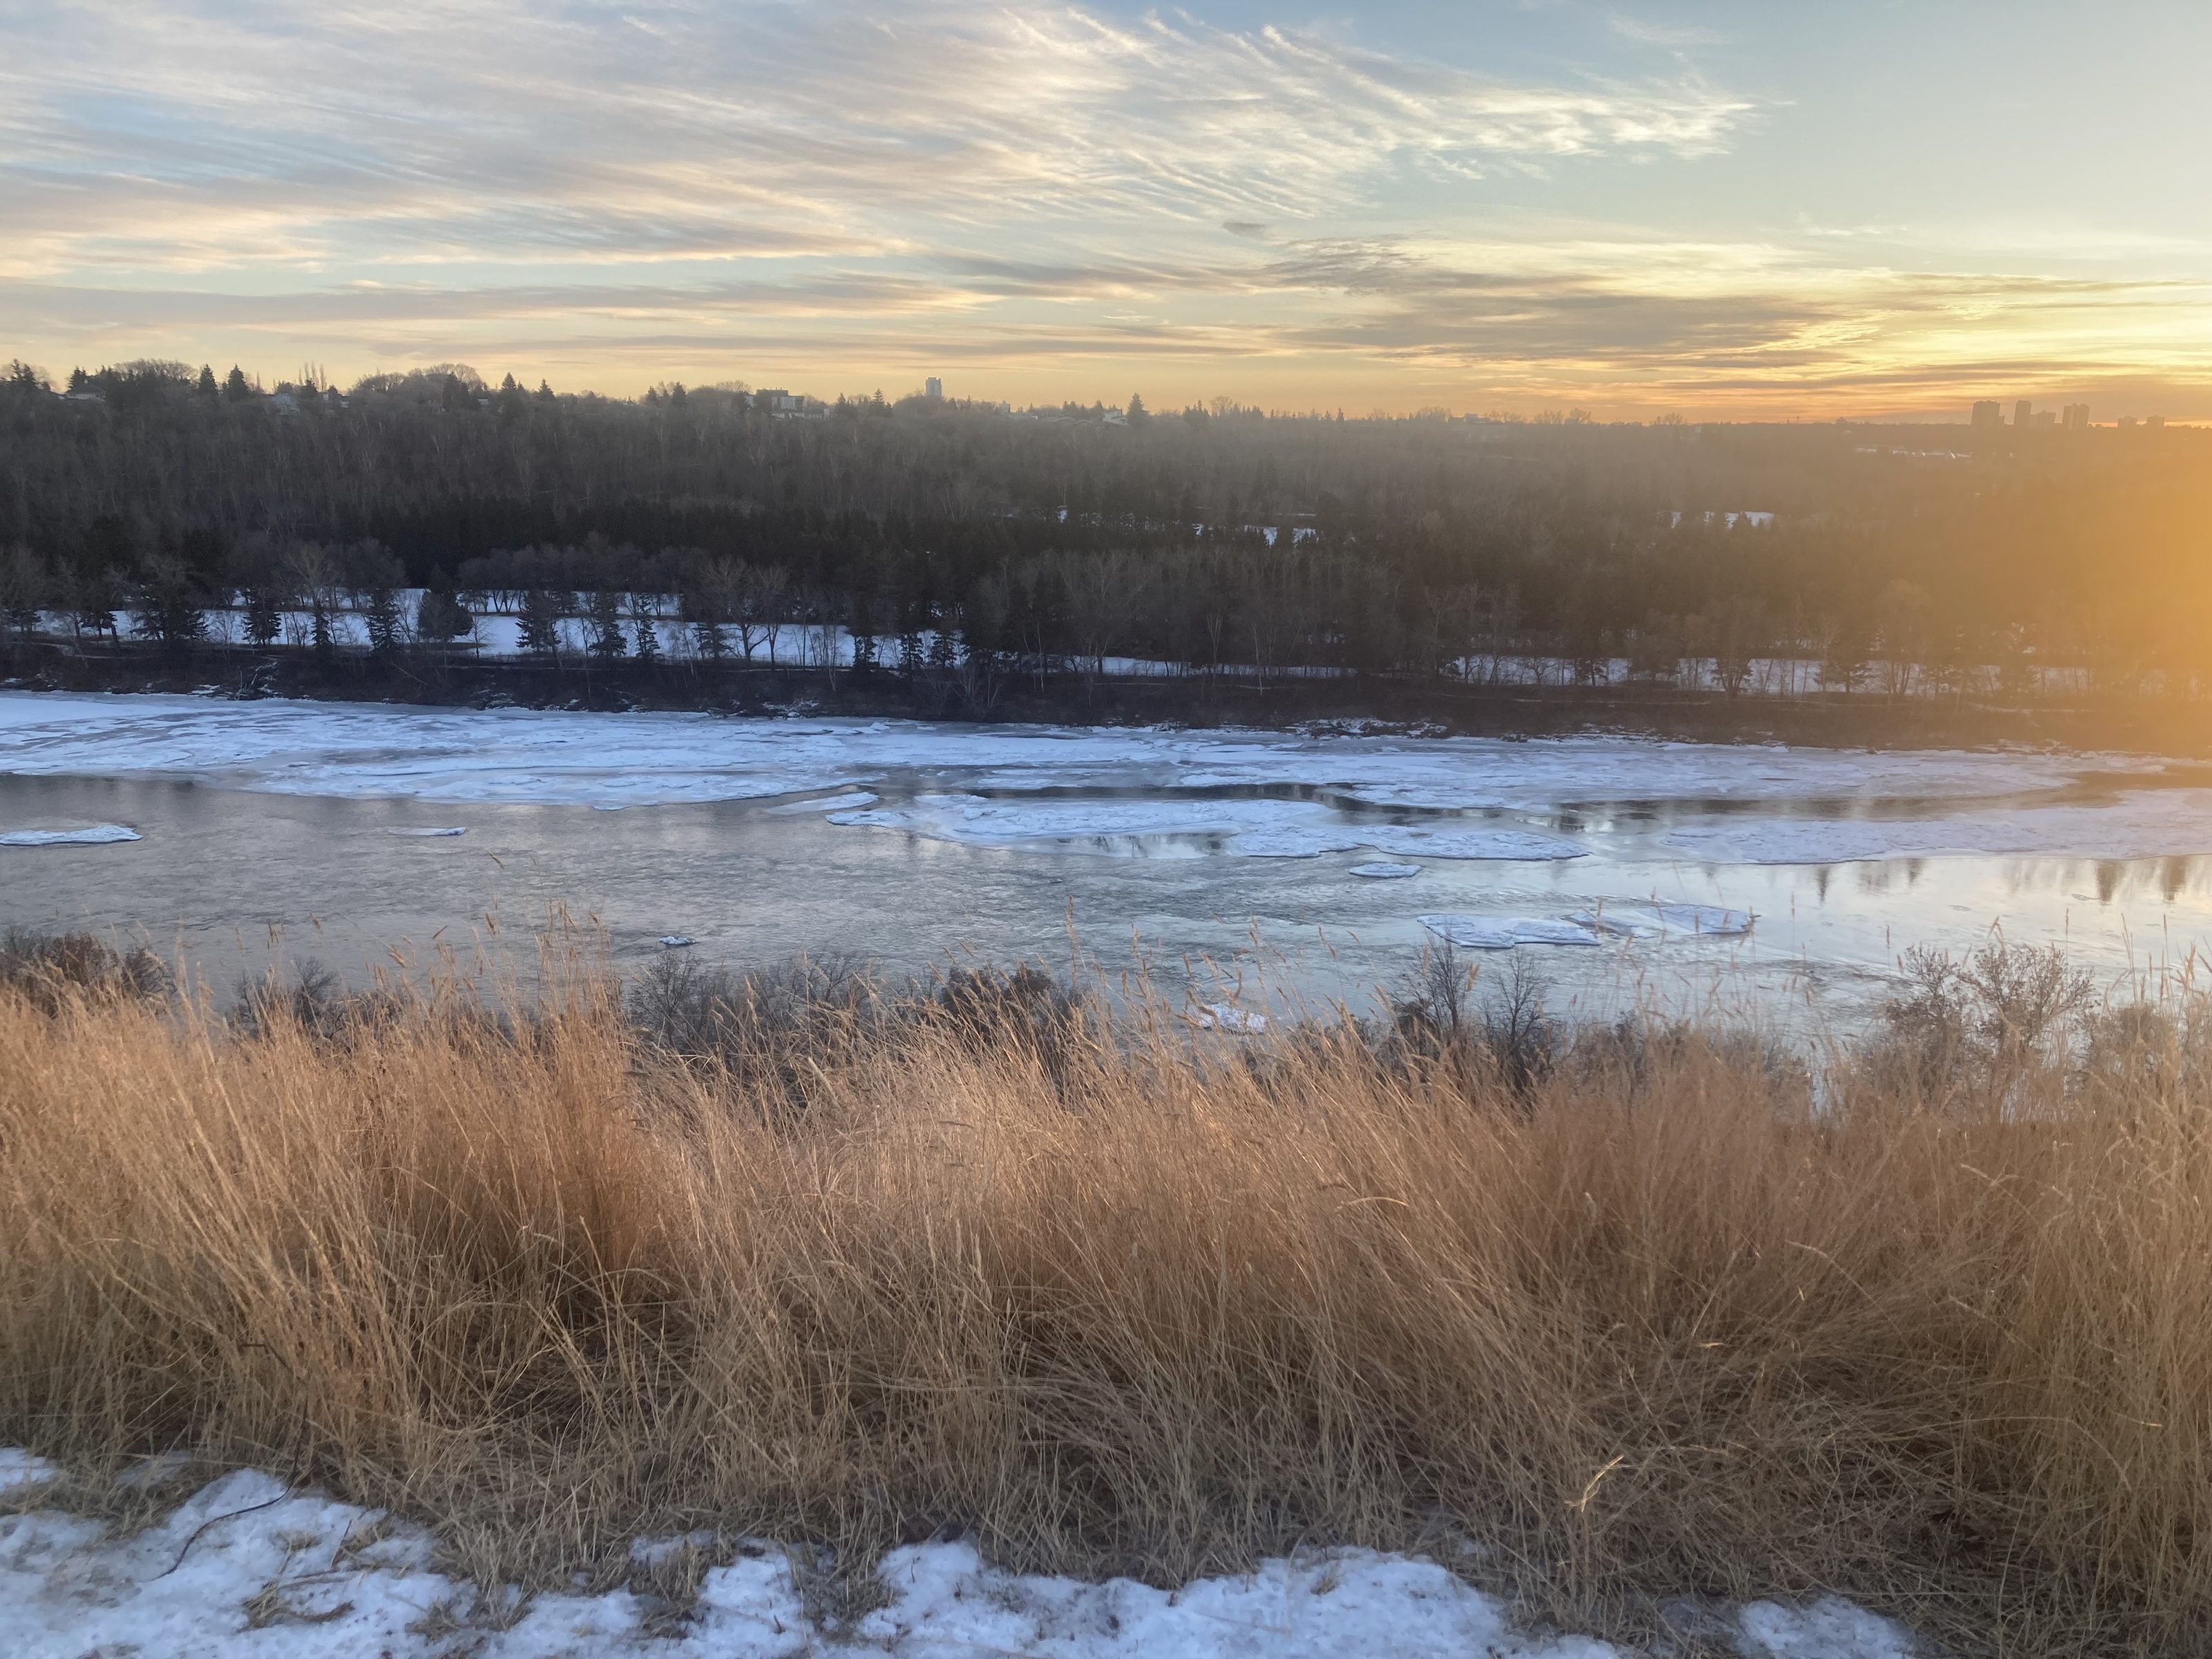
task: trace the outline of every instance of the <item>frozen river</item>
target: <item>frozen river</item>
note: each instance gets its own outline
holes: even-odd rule
[[[1066,964],[1072,948],[1112,975],[1142,961],[1168,995],[1258,1005],[1344,997],[1364,1006],[1439,937],[1512,948],[1589,1013],[1639,1000],[1681,1012],[1717,1002],[1844,1022],[1877,1001],[1908,945],[1967,948],[1990,935],[2063,942],[2106,979],[2183,970],[2212,937],[2212,771],[2124,756],[1827,750],[1583,738],[1534,742],[472,710],[170,697],[0,694],[0,921],[116,932],[189,954],[218,985],[282,952],[349,969],[484,936],[524,937],[557,905],[605,928],[620,963],[642,963],[680,934],[703,957],[754,963],[798,952],[860,954],[911,971],[969,954]]]

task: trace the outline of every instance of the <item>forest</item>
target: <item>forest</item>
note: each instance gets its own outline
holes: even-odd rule
[[[634,400],[485,381],[463,365],[370,376],[342,391],[305,374],[268,392],[242,372],[143,361],[69,376],[62,386],[18,362],[0,385],[0,605],[15,649],[76,650],[123,635],[181,654],[205,649],[209,609],[237,611],[246,646],[277,650],[287,611],[312,616],[314,648],[338,651],[337,612],[364,617],[370,653],[463,651],[486,612],[516,615],[524,651],[561,660],[561,617],[577,617],[600,660],[670,653],[652,617],[672,617],[692,662],[746,661],[782,628],[837,631],[854,672],[1097,678],[1132,659],[1164,672],[1257,679],[1286,670],[1450,683],[1528,659],[1566,684],[1697,684],[1733,696],[1763,658],[1802,661],[1812,693],[1938,689],[2026,697],[2055,683],[2119,696],[2195,699],[2212,691],[2212,434],[2185,428],[1974,431],[1948,426],[1601,424],[1577,413],[1522,421],[1266,412],[1224,401],[1172,411],[1099,404],[1027,410],[876,394],[823,402],[666,383]]]

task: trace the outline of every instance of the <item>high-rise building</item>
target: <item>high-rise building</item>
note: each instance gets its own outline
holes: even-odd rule
[[[2087,404],[2073,404],[2064,407],[2063,425],[2068,431],[2087,431],[2090,423],[2090,409]]]
[[[927,399],[933,401],[941,400],[943,396],[942,382],[940,377],[932,376],[925,380],[925,395]]]
[[[2013,424],[2017,428],[2025,428],[2033,423],[2033,406],[2030,400],[2021,399],[2015,403]]]
[[[2146,417],[2145,423],[2146,427],[2151,429],[2162,429],[2165,424],[2165,418],[2162,414]]]
[[[2039,428],[2057,427],[2057,412],[2045,410],[2035,411],[2033,423]]]
[[[1976,428],[1996,428],[2002,425],[2002,405],[1995,399],[1984,399],[1973,403],[1972,415],[1972,426]]]

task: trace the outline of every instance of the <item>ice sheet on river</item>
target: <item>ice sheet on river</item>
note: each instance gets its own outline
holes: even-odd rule
[[[1814,862],[1949,852],[2045,852],[2108,857],[2212,852],[2212,791],[2144,787],[2119,789],[2107,804],[2054,799],[2091,768],[2157,784],[2157,763],[1995,752],[1835,750],[1655,743],[1607,737],[1518,741],[1164,729],[957,725],[676,714],[445,709],[269,700],[242,703],[185,696],[0,693],[0,769],[26,775],[194,778],[227,787],[303,795],[623,806],[782,798],[808,811],[833,810],[835,792],[973,795],[994,811],[953,818],[918,801],[879,810],[916,813],[899,827],[981,844],[1042,847],[1127,836],[1267,857],[1366,848],[1398,856],[1545,858],[1601,847],[1616,857]]]
[[[1547,860],[1582,856],[1586,849],[1561,837],[1463,819],[1407,825],[1348,818],[1319,802],[1263,799],[1158,799],[1137,800],[1055,797],[1010,800],[963,794],[923,794],[908,805],[831,813],[830,822],[844,826],[895,829],[927,838],[988,848],[1022,848],[1143,856],[1198,856],[1224,851],[1252,857],[1301,858],[1364,848],[1447,859]]]

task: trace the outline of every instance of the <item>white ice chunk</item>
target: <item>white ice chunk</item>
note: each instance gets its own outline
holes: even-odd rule
[[[1458,947],[1498,951],[1523,945],[1589,946],[1604,944],[1604,936],[1594,929],[1569,920],[1536,917],[1488,916],[1453,914],[1432,914],[1416,918],[1425,929]]]
[[[1692,903],[1608,903],[1599,909],[1571,912],[1568,919],[1578,925],[1614,936],[1647,939],[1672,934],[1691,934],[1712,937],[1740,936],[1750,933],[1755,917],[1748,913],[1716,906]]]
[[[670,934],[659,937],[658,943],[666,949],[679,949],[691,946],[695,942],[690,937],[679,934]]]
[[[1218,1030],[1231,1035],[1257,1035],[1267,1030],[1267,1016],[1242,1009],[1231,1003],[1212,1003],[1201,1006],[1190,1015],[1193,1023],[1202,1030]]]
[[[462,836],[467,833],[466,826],[422,827],[409,826],[388,826],[386,830],[386,834],[393,836],[412,838],[441,838]]]
[[[1355,877],[1382,880],[1410,878],[1423,873],[1423,866],[1389,862],[1370,862],[1352,866],[1348,873]]]
[[[773,815],[796,816],[850,812],[874,805],[879,800],[877,794],[866,791],[847,791],[830,796],[773,805],[763,810]]]
[[[54,830],[23,830],[0,833],[0,846],[32,847],[58,845],[98,845],[141,841],[139,832],[123,825],[103,824],[82,828]]]

